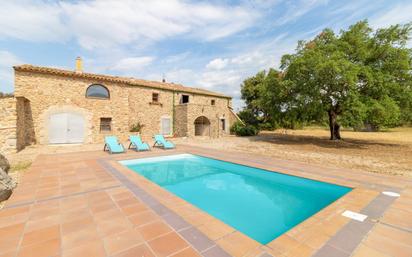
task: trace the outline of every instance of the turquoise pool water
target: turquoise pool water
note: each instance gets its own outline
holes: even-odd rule
[[[252,238],[261,243],[266,244],[336,200],[352,189],[336,185],[264,170],[189,154],[179,154],[170,156],[121,161],[122,164],[178,196],[182,198]]]

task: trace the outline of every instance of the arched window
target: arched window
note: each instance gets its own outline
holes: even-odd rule
[[[110,99],[110,95],[109,91],[105,86],[98,84],[93,84],[89,86],[86,91],[86,97],[89,98],[108,99]]]

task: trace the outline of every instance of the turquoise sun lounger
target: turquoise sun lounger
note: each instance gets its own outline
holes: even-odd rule
[[[163,135],[156,135],[154,136],[155,142],[153,146],[157,146],[156,145],[165,149],[170,149],[175,148],[175,145],[169,141],[166,140]]]
[[[128,148],[130,149],[132,147],[137,151],[146,151],[150,150],[150,148],[148,144],[144,142],[142,142],[141,137],[138,135],[130,135],[129,137],[130,143]]]
[[[116,136],[106,136],[105,138],[105,142],[104,151],[108,150],[110,154],[115,153],[121,153],[125,152],[125,150],[124,146],[120,143],[119,142]]]

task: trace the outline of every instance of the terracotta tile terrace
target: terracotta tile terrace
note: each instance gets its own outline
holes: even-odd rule
[[[297,162],[285,161],[266,157],[178,145],[177,150],[158,150],[142,153],[131,151],[125,154],[112,155],[99,151],[46,155],[40,155],[22,178],[19,185],[0,213],[0,257],[13,256],[90,256],[189,257],[193,256],[218,257],[232,256],[239,257],[315,256],[319,257],[344,256],[362,257],[367,256],[412,256],[412,181],[406,178],[356,172],[337,168],[313,166]],[[266,245],[262,245],[238,231],[128,169],[116,161],[121,160],[172,154],[191,153],[313,179],[353,187],[352,191],[308,219]],[[368,215],[364,223],[341,216],[346,209]],[[382,190],[398,192],[401,197],[393,197],[382,194]]]

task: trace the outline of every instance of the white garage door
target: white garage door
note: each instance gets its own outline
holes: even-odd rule
[[[52,144],[77,143],[82,143],[84,140],[84,119],[82,115],[70,113],[61,113],[55,114],[50,116],[49,125],[49,142]]]

